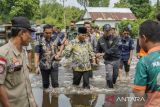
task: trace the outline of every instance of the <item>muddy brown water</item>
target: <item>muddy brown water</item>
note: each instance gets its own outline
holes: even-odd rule
[[[59,69],[59,83],[60,87],[58,89],[54,90],[50,87],[50,89],[46,92],[43,91],[42,86],[42,80],[40,75],[32,74],[30,74],[30,78],[32,86],[33,93],[35,98],[38,105],[38,107],[143,107],[145,99],[144,97],[134,97],[134,95],[129,85],[133,83],[134,76],[136,63],[137,63],[137,60],[134,56],[131,66],[130,76],[130,80],[129,81],[125,81],[125,76],[124,76],[123,81],[117,81],[117,84],[115,85],[113,90],[106,88],[105,73],[105,68],[103,64],[97,68],[98,69],[93,72],[94,76],[90,81],[91,88],[92,89],[88,90],[82,88],[82,82],[79,87],[73,87],[72,84],[72,72],[69,68],[65,68],[61,66]],[[123,71],[123,75],[125,75],[124,72]]]

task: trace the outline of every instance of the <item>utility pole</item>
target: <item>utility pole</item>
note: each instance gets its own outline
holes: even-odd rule
[[[82,1],[83,3],[84,8],[86,11],[86,8],[89,4],[89,0],[84,0]]]
[[[64,14],[63,12],[64,22],[64,29],[66,26],[66,21],[65,8],[65,2],[68,0],[61,0],[59,1],[63,2],[63,10]]]

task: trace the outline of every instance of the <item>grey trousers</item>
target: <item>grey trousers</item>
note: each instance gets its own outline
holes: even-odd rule
[[[108,85],[109,88],[113,88],[113,84],[115,84],[118,76],[118,73],[120,60],[115,60],[117,61],[105,61],[106,76],[107,87]]]

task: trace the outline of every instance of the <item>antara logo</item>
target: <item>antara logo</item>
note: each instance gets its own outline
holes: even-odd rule
[[[116,101],[116,102],[120,101],[118,102],[141,102],[141,101],[145,102],[145,99],[142,97],[118,97]]]

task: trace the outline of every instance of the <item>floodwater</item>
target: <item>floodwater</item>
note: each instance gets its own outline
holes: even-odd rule
[[[116,86],[115,84],[114,89],[110,89],[106,88],[105,73],[105,69],[104,64],[102,64],[94,71],[93,72],[94,77],[90,81],[91,88],[90,90],[84,89],[82,87],[82,82],[79,87],[76,87],[72,86],[72,72],[69,68],[65,68],[61,66],[59,69],[59,83],[60,87],[58,89],[54,89],[50,88],[47,92],[43,92],[42,85],[42,80],[40,75],[32,74],[30,74],[30,78],[32,87],[33,93],[35,97],[38,107],[143,107],[145,99],[146,98],[141,97],[135,98],[129,85],[133,83],[133,79],[135,71],[135,67],[138,60],[134,57],[131,66],[130,76],[130,80],[128,81],[124,80],[120,82],[121,81],[117,81]],[[125,75],[124,73],[123,71],[123,75]]]

